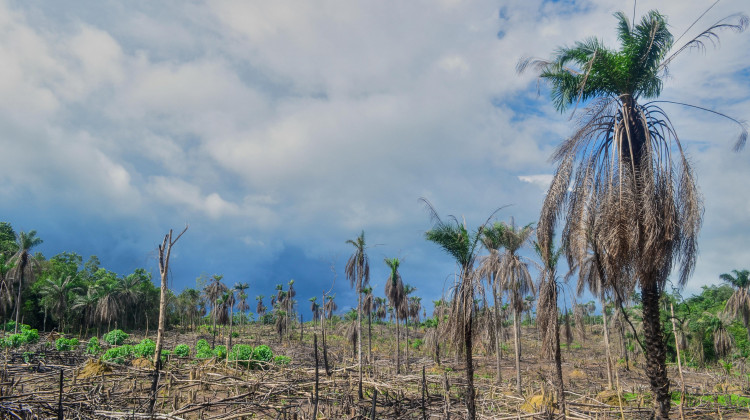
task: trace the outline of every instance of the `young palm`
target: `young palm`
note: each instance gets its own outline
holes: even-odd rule
[[[14,264],[13,275],[17,282],[17,297],[15,303],[16,307],[15,322],[15,333],[18,333],[18,327],[20,319],[21,301],[21,293],[23,288],[27,281],[32,281],[35,271],[34,269],[37,264],[30,252],[32,248],[36,247],[42,243],[42,239],[37,237],[35,229],[28,232],[21,231],[16,236],[16,240],[17,252],[11,257],[10,261]]]
[[[750,340],[750,271],[744,270],[732,270],[733,275],[726,273],[721,274],[720,279],[728,283],[736,289],[727,301],[724,311],[733,318],[740,318],[748,332],[748,336]]]
[[[639,102],[658,97],[663,86],[662,78],[674,56],[691,47],[702,47],[706,41],[716,41],[718,29],[744,30],[748,21],[745,15],[735,15],[736,24],[724,19],[672,53],[673,39],[664,17],[656,11],[650,11],[633,27],[625,13],[617,13],[617,33],[621,46],[619,50],[608,49],[598,38],[590,38],[571,47],[559,48],[552,60],[524,60],[519,63],[519,71],[532,65],[551,86],[552,103],[561,112],[582,102],[588,104],[581,117],[579,129],[558,148],[551,159],[559,164],[544,203],[538,228],[539,243],[545,248],[550,241],[559,215],[564,213],[563,243],[573,249],[590,239],[602,250],[603,266],[609,279],[634,278],[641,290],[647,358],[646,371],[652,389],[657,418],[668,418],[670,399],[665,360],[666,350],[659,318],[659,298],[674,262],[680,263],[679,285],[684,285],[695,266],[698,233],[702,217],[702,201],[694,180],[691,166],[684,154],[674,128],[657,101]],[[744,125],[736,147],[741,147],[748,136]]]
[[[513,313],[515,360],[517,391],[520,395],[522,388],[520,362],[521,357],[520,324],[520,318],[524,309],[524,297],[530,293],[535,293],[535,288],[533,280],[529,272],[529,261],[520,255],[519,251],[529,242],[533,229],[530,224],[522,227],[516,226],[512,218],[510,223],[503,223],[502,234],[499,238],[504,250],[498,266],[497,276],[501,284],[501,289],[508,294]]]
[[[397,338],[396,355],[397,374],[400,374],[400,337],[399,324],[400,312],[398,308],[401,308],[405,299],[404,286],[401,276],[398,270],[401,262],[398,258],[386,259],[384,260],[390,269],[390,274],[385,285],[385,294],[390,304],[391,308],[394,308],[393,313],[396,319]]]
[[[350,283],[350,287],[354,287],[358,297],[358,305],[357,312],[358,316],[357,323],[358,371],[359,377],[358,395],[361,400],[363,398],[362,385],[362,344],[361,340],[362,320],[362,289],[368,285],[370,280],[369,269],[369,259],[366,253],[366,244],[364,230],[355,240],[347,240],[346,243],[351,244],[354,248],[354,252],[346,263],[345,274]]]
[[[462,343],[465,351],[467,390],[466,400],[468,412],[468,418],[472,420],[476,419],[475,391],[473,379],[474,374],[472,358],[473,342],[473,323],[475,315],[475,295],[481,287],[481,282],[479,278],[474,272],[474,265],[478,246],[484,225],[475,232],[469,232],[465,224],[460,223],[456,218],[451,216],[448,222],[442,220],[428,202],[424,201],[434,224],[432,229],[426,232],[425,237],[428,241],[434,242],[454,258],[460,269],[459,282],[453,289],[452,305],[450,311],[449,328],[454,342],[459,349]]]

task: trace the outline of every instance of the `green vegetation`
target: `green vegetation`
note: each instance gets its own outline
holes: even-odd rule
[[[129,335],[120,329],[116,329],[111,331],[104,335],[104,340],[111,345],[120,345],[124,343],[128,339]]]
[[[133,352],[135,357],[146,358],[153,357],[155,353],[156,345],[154,341],[145,337],[141,342],[133,347]],[[161,352],[164,353],[164,350]]]
[[[121,364],[125,363],[125,361],[133,356],[134,352],[133,346],[129,345],[121,345],[123,346],[114,347],[107,350],[101,358],[104,361]]]
[[[219,345],[214,348],[213,353],[216,358],[220,360],[222,360],[226,358],[227,354],[227,350],[225,345]]]
[[[174,354],[179,357],[189,357],[191,352],[189,346],[185,344],[180,344],[174,347],[173,354]]]
[[[279,365],[289,365],[291,361],[291,358],[287,356],[283,355],[278,355],[274,357],[274,364]]]
[[[205,359],[213,357],[214,355],[209,344],[205,339],[200,339],[196,344],[196,358],[201,359]]]
[[[59,337],[55,342],[55,348],[59,351],[70,351],[74,350],[78,347],[79,343],[78,339],[74,338],[68,339],[64,337]]]
[[[101,352],[101,348],[99,340],[97,337],[91,337],[87,344],[86,351],[87,354],[95,355],[100,353]]]
[[[241,365],[247,367],[251,367],[251,360],[253,359],[254,351],[253,347],[249,345],[243,344],[239,344],[234,346],[229,354],[229,360],[238,362]]]

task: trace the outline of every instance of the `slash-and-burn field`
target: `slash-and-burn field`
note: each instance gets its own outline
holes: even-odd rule
[[[152,361],[142,358],[130,359],[121,364],[105,362],[84,353],[84,346],[75,351],[56,351],[50,341],[60,336],[48,335],[30,347],[3,352],[0,405],[0,417],[28,419],[62,417],[68,419],[112,418],[199,419],[312,419],[316,410],[316,419],[425,418],[465,418],[466,408],[464,400],[465,374],[461,359],[449,350],[437,364],[428,346],[409,349],[408,369],[402,352],[402,371],[396,374],[395,331],[386,325],[373,326],[372,361],[364,370],[363,397],[359,399],[356,354],[345,338],[346,326],[342,323],[327,329],[325,350],[319,327],[316,332],[318,342],[317,375],[313,331],[306,325],[301,341],[299,329],[293,330],[280,341],[270,326],[254,325],[243,327],[233,344],[270,345],[275,355],[289,356],[289,364],[269,364],[250,369],[231,361],[169,356],[159,378],[153,413],[149,412],[154,374]],[[622,361],[617,363],[618,391],[608,391],[602,331],[592,325],[586,341],[563,349],[563,374],[566,388],[567,416],[572,419],[650,418],[652,414],[648,383],[642,367],[642,356],[630,356],[628,370]],[[480,419],[559,418],[551,382],[552,362],[539,359],[538,333],[534,327],[523,327],[521,370],[523,385],[522,397],[516,390],[513,353],[502,351],[502,381],[496,381],[496,356],[480,346],[475,351],[475,381]],[[750,414],[750,384],[742,363],[729,367],[683,368],[686,391],[683,418],[748,418]],[[171,349],[180,343],[194,347],[199,338],[212,342],[212,335],[169,332],[164,348]],[[673,398],[672,418],[679,418],[680,383],[676,365],[668,366]],[[424,338],[422,331],[410,332],[412,343]],[[133,334],[128,340],[136,344],[145,334]],[[363,337],[363,357],[368,356],[367,335]],[[215,344],[225,344],[225,337],[218,336]]]

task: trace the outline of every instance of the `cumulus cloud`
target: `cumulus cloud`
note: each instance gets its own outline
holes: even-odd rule
[[[183,254],[201,253],[205,267],[191,266],[191,271],[227,270],[250,277],[262,259],[271,261],[292,246],[313,262],[349,251],[343,242],[365,228],[382,257],[408,252],[414,283],[418,286],[443,277],[451,264],[422,240],[430,221],[416,199],[428,197],[441,213],[463,215],[469,223],[481,223],[491,211],[505,204],[514,204],[496,217],[534,221],[554,168],[547,160],[554,147],[572,131],[573,122],[553,110],[543,88],[537,96],[533,74],[517,75],[514,65],[521,56],[547,56],[558,46],[598,34],[610,45],[616,44],[612,13],[623,6],[616,0],[567,2],[530,1],[498,7],[496,2],[307,3],[257,2],[218,0],[175,7],[169,3],[104,7],[71,2],[63,15],[56,6],[0,5],[0,137],[4,152],[0,154],[2,211],[24,217],[11,206],[20,201],[51,209],[53,201],[65,203],[67,211],[50,216],[65,220],[91,214],[126,219],[137,237],[151,233],[145,230],[191,222],[191,232],[201,232],[203,242],[220,243],[230,237],[235,250],[221,249],[221,257],[183,242]],[[750,255],[737,245],[747,228],[748,193],[739,186],[750,170],[727,151],[734,128],[715,118],[670,106],[669,111],[687,148],[694,153],[698,178],[706,193],[706,220],[696,278],[709,278],[712,272]],[[675,62],[663,93],[669,99],[708,105],[740,116],[749,113],[746,35],[727,34],[719,50],[686,55]],[[689,27],[696,9],[675,1],[638,3],[639,12],[659,6],[678,30]],[[713,8],[707,21],[741,9],[741,0],[733,0]],[[105,236],[117,223],[104,219],[99,232]],[[229,255],[250,263],[226,265]],[[66,197],[71,189],[78,192],[75,201]],[[386,274],[382,267],[374,267],[374,275]]]

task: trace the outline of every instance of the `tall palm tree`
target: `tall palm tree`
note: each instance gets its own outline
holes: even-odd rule
[[[226,318],[222,316],[226,311],[224,306],[219,304],[219,300],[224,294],[228,290],[227,286],[222,283],[223,275],[214,274],[211,278],[208,284],[204,288],[204,294],[209,302],[211,303],[211,314],[213,325],[213,332],[212,347],[215,347],[216,329],[217,322],[219,317]]]
[[[262,295],[258,295],[255,299],[257,300],[256,311],[258,315],[258,321],[262,321],[267,310],[267,308],[263,303],[263,298],[266,297]]]
[[[319,321],[320,317],[320,306],[317,302],[317,297],[313,297],[308,299],[311,303],[310,309],[312,313],[313,322],[315,322]]]
[[[529,293],[535,293],[534,283],[529,271],[529,261],[518,253],[529,242],[533,229],[530,224],[522,227],[516,226],[512,218],[509,223],[501,222],[503,226],[500,242],[504,249],[499,265],[497,275],[501,284],[501,289],[508,294],[513,314],[515,360],[517,391],[520,395],[522,385],[520,372],[521,346],[520,336],[521,332],[520,325],[521,314],[524,310],[524,297]]]
[[[564,248],[554,249],[553,242],[549,242],[549,249],[543,249],[535,242],[535,249],[542,261],[542,269],[539,287],[539,299],[537,307],[537,325],[541,333],[543,346],[542,350],[544,354],[554,360],[555,367],[554,382],[557,392],[558,403],[563,414],[565,414],[565,404],[561,363],[560,336],[558,317],[558,289],[557,266]]]
[[[501,371],[501,346],[500,346],[502,326],[500,320],[500,301],[498,298],[501,294],[501,285],[498,279],[498,274],[500,270],[502,258],[502,238],[505,224],[497,222],[488,226],[483,230],[481,238],[482,245],[486,248],[489,254],[480,258],[477,272],[480,278],[486,279],[488,285],[492,292],[494,316],[493,317],[493,327],[495,331],[496,365],[496,382],[499,384],[502,378]]]
[[[9,273],[13,270],[14,265],[10,257],[4,253],[0,253],[0,308],[2,311],[3,315],[5,315],[13,300],[13,287]]]
[[[397,374],[400,374],[400,338],[399,323],[400,313],[397,308],[401,308],[405,299],[404,286],[401,276],[398,270],[400,266],[401,262],[398,258],[385,258],[384,260],[386,264],[390,269],[390,274],[385,285],[385,294],[391,307],[394,308],[394,314],[396,318],[397,339],[396,356]]]
[[[238,300],[237,307],[238,311],[242,314],[241,321],[244,328],[245,316],[250,307],[246,300],[247,298],[246,290],[250,288],[248,283],[237,282],[239,283],[235,283],[234,288],[237,293]]]
[[[20,319],[21,301],[21,293],[23,288],[27,281],[31,282],[35,273],[35,269],[36,263],[30,251],[35,247],[41,244],[43,240],[37,237],[35,229],[28,232],[21,231],[17,233],[16,238],[17,252],[10,258],[14,266],[13,275],[16,281],[17,289],[17,297],[15,303],[16,307],[15,322],[15,333],[18,333],[18,327]]]
[[[335,301],[335,294],[333,295],[327,295],[326,298],[326,302],[324,306],[324,311],[326,320],[327,319],[331,319],[335,311],[339,309]]]
[[[359,382],[358,395],[361,400],[363,398],[362,387],[362,344],[361,340],[362,320],[362,289],[368,285],[370,280],[369,267],[369,259],[366,253],[366,244],[364,230],[355,240],[347,240],[346,243],[350,244],[354,247],[354,251],[348,260],[345,267],[345,274],[350,283],[350,287],[354,287],[358,298],[358,306],[357,310],[358,316],[358,327],[357,335]]]
[[[364,294],[364,298],[362,301],[362,310],[367,313],[368,321],[368,361],[372,364],[372,329],[371,325],[372,321],[372,315],[375,308],[375,301],[372,292],[373,288],[368,286],[363,289],[362,292]]]
[[[108,281],[99,283],[98,290],[98,299],[95,312],[96,318],[100,324],[107,322],[107,331],[111,330],[111,322],[117,320],[120,314],[122,307],[122,303],[118,295],[117,285],[116,282]]]
[[[684,285],[692,272],[696,261],[697,239],[702,219],[702,200],[697,188],[689,161],[684,154],[674,128],[657,101],[646,102],[660,95],[668,65],[679,52],[717,40],[717,32],[722,29],[744,30],[748,22],[747,16],[739,15],[718,22],[672,53],[674,43],[665,18],[658,11],[650,11],[636,25],[622,12],[616,13],[619,50],[609,49],[598,38],[590,38],[571,47],[559,48],[551,60],[521,60],[518,70],[534,67],[550,86],[553,105],[561,112],[582,103],[586,104],[578,130],[561,145],[551,158],[559,164],[542,209],[539,226],[539,241],[543,248],[550,242],[559,214],[566,219],[562,241],[574,248],[591,234],[593,242],[602,250],[604,269],[610,279],[634,278],[640,288],[644,313],[644,332],[647,351],[646,373],[649,378],[657,417],[666,419],[671,405],[666,367],[666,350],[659,314],[659,299],[674,262],[680,262],[679,284]],[[747,137],[745,126],[735,148],[742,147]]]
[[[472,420],[476,419],[475,391],[473,379],[474,374],[472,358],[473,344],[473,325],[475,306],[474,300],[477,290],[481,288],[481,282],[474,272],[474,266],[478,245],[483,229],[487,222],[475,232],[469,232],[465,222],[461,223],[452,215],[448,221],[442,220],[429,202],[423,199],[434,225],[425,235],[426,239],[437,244],[454,259],[460,269],[459,284],[454,286],[452,304],[450,312],[449,327],[452,333],[452,338],[459,348],[463,343],[465,353],[467,388],[467,400],[468,418]]]
[[[408,373],[409,370],[409,324],[410,310],[409,303],[410,305],[411,294],[416,291],[416,288],[406,283],[404,286],[404,299],[403,299],[400,307],[398,308],[401,319],[403,319],[405,323],[405,368]]]

